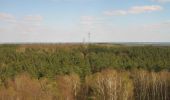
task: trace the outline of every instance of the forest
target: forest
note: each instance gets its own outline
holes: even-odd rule
[[[0,47],[0,100],[170,100],[170,46],[155,46],[149,45],[129,46],[125,45],[103,44],[1,44]]]

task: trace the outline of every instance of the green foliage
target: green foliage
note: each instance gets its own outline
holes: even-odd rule
[[[164,70],[170,70],[170,47],[136,46],[114,46],[92,45],[74,45],[72,46],[68,45],[61,46],[63,45],[47,45],[43,46],[39,45],[26,46],[18,45],[0,45],[0,79],[2,80],[9,77],[11,78],[20,73],[26,72],[35,77],[39,79],[39,78],[44,77],[53,78],[57,75],[76,73],[77,74],[82,78],[89,74],[101,71],[103,69],[109,68],[124,69],[129,69],[140,68],[144,69],[157,71]]]

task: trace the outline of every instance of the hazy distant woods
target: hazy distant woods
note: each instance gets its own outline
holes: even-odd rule
[[[0,100],[170,100],[170,47],[148,46],[136,46],[104,45],[70,45],[72,44],[54,45],[0,45]]]

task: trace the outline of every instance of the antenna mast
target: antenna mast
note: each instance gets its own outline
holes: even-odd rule
[[[83,44],[85,44],[86,40],[85,42],[85,38],[83,38]]]
[[[89,31],[88,35],[89,41],[88,41],[90,45],[91,40],[90,42],[91,37],[91,33]]]

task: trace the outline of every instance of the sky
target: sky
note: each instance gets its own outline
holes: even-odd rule
[[[0,43],[7,43],[38,42],[100,42],[170,42],[170,0],[0,0]],[[90,32],[90,40],[88,35]]]

